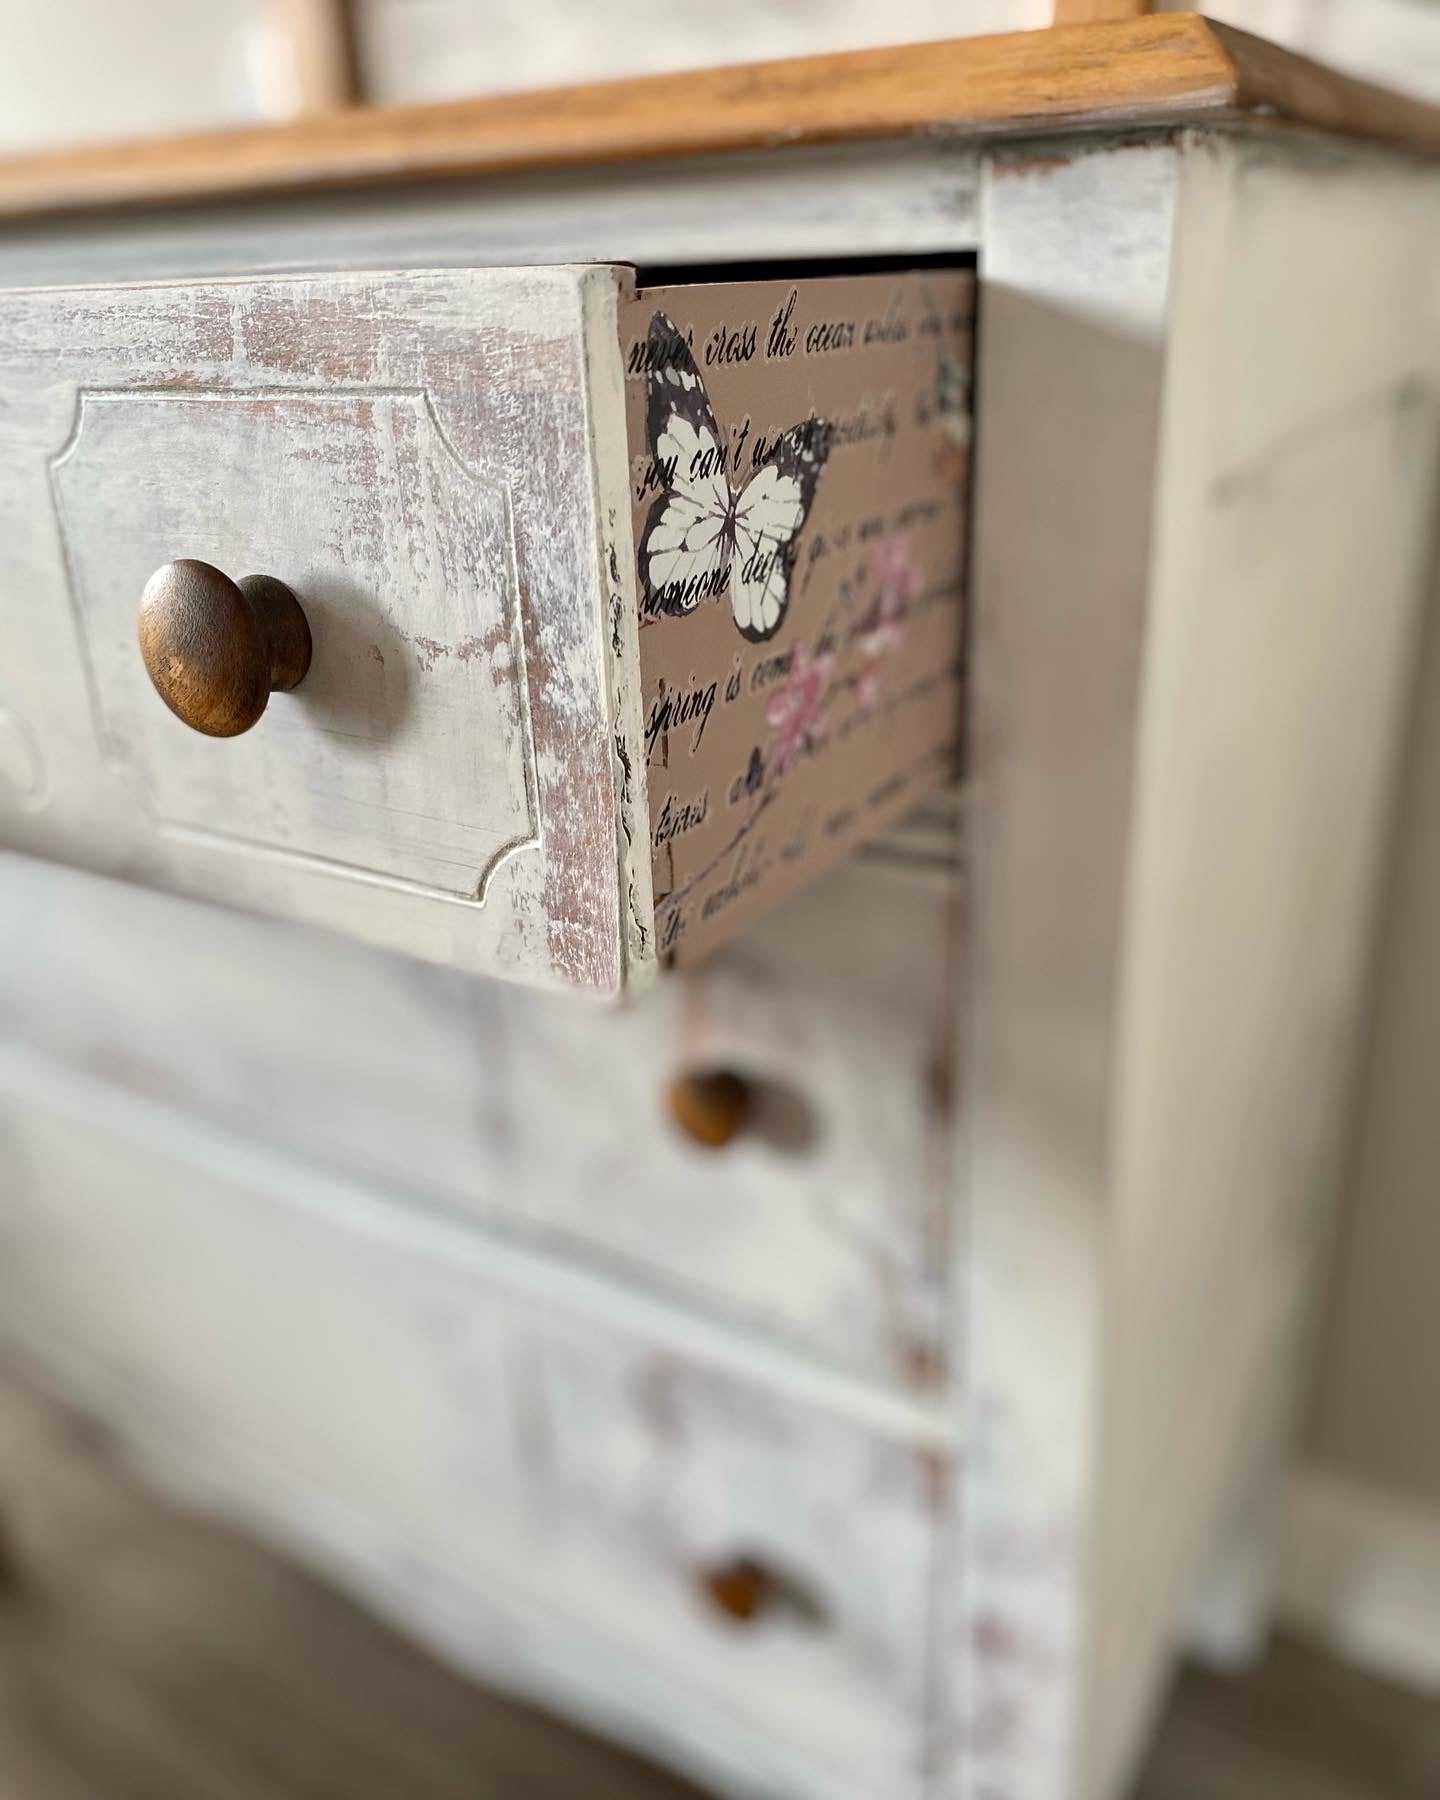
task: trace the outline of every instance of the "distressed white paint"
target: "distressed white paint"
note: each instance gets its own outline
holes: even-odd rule
[[[1170,1657],[1181,1605],[1207,1544],[1246,1494],[1255,1518],[1273,1494],[1315,1280],[1315,1247],[1339,1162],[1390,803],[1429,559],[1434,483],[1436,177],[1381,158],[1197,138],[1176,154],[1137,146],[1071,161],[995,164],[984,210],[972,660],[972,974],[961,1005],[970,1051],[965,1077],[961,1393],[970,1445],[960,1482],[953,1792],[1018,1800],[1105,1799],[1121,1791]]]
[[[317,196],[172,207],[87,219],[84,231],[42,223],[8,222],[0,237],[0,287],[168,279],[262,272],[599,262],[659,265],[973,250],[977,242],[980,157],[970,144],[948,142],[802,149],[476,181],[461,180],[372,191],[343,189]]]
[[[30,602],[13,622],[6,673],[47,771],[46,805],[0,808],[0,834],[19,847],[208,897],[339,927],[380,945],[537,985],[614,994],[652,969],[647,876],[627,855],[649,814],[623,769],[643,767],[638,699],[621,691],[636,645],[614,623],[626,447],[614,313],[617,272],[600,268],[315,277],[177,287],[29,291],[0,305],[0,468],[8,567]],[[147,693],[130,615],[148,572],[173,555],[199,555],[237,575],[264,571],[293,584],[308,609],[316,645],[311,674],[244,739],[211,742],[188,732]]]
[[[266,1098],[275,1139],[325,1161],[388,1143],[387,1199],[231,1137],[163,1154],[147,1140],[206,1129],[42,1065],[8,1075],[11,1156],[45,1204],[20,1210],[29,1311],[15,1281],[9,1328],[171,1464],[270,1526],[464,1658],[744,1792],[880,1800],[918,1791],[925,1749],[931,1800],[1111,1800],[1163,1672],[1191,1568],[1249,1473],[1265,1485],[1253,1405],[1265,1370],[1280,1393],[1294,1370],[1345,1092],[1421,562],[1435,372],[1434,176],[1373,152],[1234,138],[1007,153],[985,182],[973,694],[975,935],[944,974],[915,911],[888,936],[842,904],[822,932],[804,895],[790,925],[747,938],[691,1016],[681,988],[614,1028],[635,1053],[597,1058],[579,1027],[527,997],[508,1037],[487,994],[473,1002],[496,1067],[485,1143],[517,1129],[541,1191],[453,1217],[477,1151],[455,1124],[475,1060],[436,1104],[401,1100],[379,1034],[408,1008],[375,965],[355,990],[374,999],[367,1121],[339,1070],[308,1120]],[[467,189],[409,225],[404,197],[198,212],[161,226],[107,224],[62,249],[39,230],[7,235],[0,268],[171,272],[317,257],[454,260],[515,242],[526,256],[702,257],[973,244],[973,159],[942,147],[902,157],[785,159]],[[812,1150],[843,1228],[786,1235],[785,1209],[813,1172],[807,1158],[705,1190],[701,1230],[668,1179],[647,1072],[692,1047],[817,1071],[815,1089],[857,1126]],[[785,1552],[833,1541],[823,1579],[864,1569],[837,1639],[743,1650],[692,1628],[656,1545],[709,1546],[744,1524]],[[529,1366],[552,1372],[584,1455],[552,1466],[601,1506],[554,1566],[526,1549],[515,1456],[474,1446],[475,1421],[511,1418],[509,1381]],[[914,1131],[930,1001],[951,1006],[963,1044],[955,1173],[938,1173],[910,1220],[860,1143]],[[635,1403],[641,1340],[683,1367],[679,1460],[663,1463],[660,1424]],[[233,1081],[266,1078],[264,1032],[247,1055],[196,1057],[184,1104],[234,1109]],[[901,1386],[913,1321],[956,1375],[948,1408]],[[124,1034],[118,988],[59,1051],[96,1065]],[[532,1152],[559,1096],[575,1127],[572,1174]],[[597,1060],[635,1125],[615,1134],[570,1096],[598,1082]],[[437,1028],[428,1005],[414,1035],[436,1075],[471,1023]],[[75,1196],[112,1158],[144,1179],[115,1185],[108,1212]],[[408,1123],[438,1116],[417,1181],[397,1168]],[[256,1375],[268,1354],[302,1360],[298,1390]],[[308,1305],[331,1322],[308,1354],[293,1320]],[[603,659],[588,666],[596,692],[625,707]],[[799,1689],[824,1710],[789,1717],[776,1698]],[[637,1612],[618,1648],[608,1624],[622,1597]],[[475,1492],[504,1551],[476,1542]],[[315,1454],[292,1440],[293,1416],[316,1421]],[[250,1273],[245,1311],[227,1289],[231,1267]],[[31,994],[37,1036],[66,1037]],[[104,1375],[117,1350],[146,1386]],[[750,1442],[755,1418],[777,1422],[763,1453]]]
[[[973,637],[973,977],[966,999],[969,1037],[964,1387],[972,1445],[961,1480],[960,1731],[954,1791],[1037,1800],[1120,1792],[1167,1664],[1188,1579],[1245,1483],[1272,1491],[1315,1277],[1314,1245],[1338,1164],[1412,653],[1426,585],[1434,479],[1435,176],[1383,160],[1197,138],[1181,154],[1123,149],[1071,164],[996,166],[986,206]]]
[[[1113,1131],[1113,1209],[1106,1297],[1110,1382],[1104,1450],[1108,1496],[1101,1570],[1099,1678],[1111,1695],[1097,1766],[1125,1766],[1136,1727],[1123,1696],[1153,1691],[1153,1657],[1173,1628],[1164,1600],[1189,1571],[1226,1490],[1239,1422],[1272,1369],[1295,1369],[1300,1312],[1341,1169],[1414,665],[1431,578],[1440,442],[1440,210],[1436,173],[1378,159],[1295,156],[1257,143],[1199,141],[1187,147],[1176,260],[1133,841]]]
[[[481,898],[503,861],[538,848],[535,759],[508,486],[461,463],[425,391],[360,386],[351,390],[122,388],[81,391],[73,438],[52,464],[52,480],[93,717],[112,770],[126,782],[157,830],[244,855],[256,852],[465,901]],[[179,553],[233,572],[278,571],[303,598],[316,653],[302,689],[271,704],[263,726],[234,741],[203,737],[160,708],[136,647],[135,596],[156,569]]]
[[[594,1008],[393,958],[336,936],[219,911],[15,857],[0,858],[0,945],[25,948],[0,952],[0,1017],[5,1038],[137,1094],[158,1094],[245,1137],[377,1182],[420,1213],[463,1219],[549,1253],[600,1266],[625,1293],[666,1296],[700,1316],[729,1322],[757,1344],[804,1346],[822,1365],[911,1393],[936,1392],[949,1334],[943,1242],[948,1227],[947,1082],[952,1019],[944,971],[959,957],[953,890],[941,873],[887,867],[878,851],[785,902],[699,974],[667,978],[634,1009]],[[673,1079],[717,1067],[736,1068],[758,1088],[754,1125],[721,1153],[697,1148],[670,1123],[665,1094]]]
[[[116,1130],[84,1081],[41,1077],[0,1056],[0,1333],[38,1356],[138,1444],[187,1468],[211,1500],[248,1512],[400,1610],[408,1627],[438,1635],[465,1598],[464,1655],[476,1670],[524,1692],[556,1698],[658,1753],[692,1763],[729,1793],[837,1800],[920,1800],[935,1451],[708,1356],[645,1314],[600,1306],[534,1259],[486,1253],[461,1233],[418,1229],[390,1200],[252,1153],[154,1107],[127,1108]],[[743,1628],[713,1611],[702,1590],[704,1571],[742,1554],[771,1568],[793,1597]]]
[[[1103,1246],[1122,895],[1145,630],[1148,554],[1176,179],[1174,150],[1140,145],[1059,161],[996,160],[985,197],[971,643],[970,887],[974,957],[957,1000],[966,1050],[960,1134],[964,1228],[956,1232],[962,1407],[974,1442],[958,1491],[952,1615],[945,1639],[951,1716],[947,1792],[972,1800],[1056,1800],[1073,1795],[1086,1718],[1083,1674],[1090,1654],[1090,1537],[1099,1490]]]

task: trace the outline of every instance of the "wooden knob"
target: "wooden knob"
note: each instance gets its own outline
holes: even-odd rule
[[[138,633],[143,661],[154,687],[171,711],[192,729],[213,737],[233,737],[251,729],[264,713],[271,692],[293,690],[305,676],[311,660],[311,634],[304,612],[290,589],[272,577],[252,574],[236,582],[203,560],[181,559],[163,565],[147,582],[139,604]]]
[[[750,1084],[730,1070],[684,1075],[671,1085],[668,1097],[670,1114],[681,1130],[695,1142],[707,1148],[723,1148],[741,1132],[750,1113],[753,1095]]]
[[[769,1570],[757,1561],[741,1556],[701,1572],[701,1589],[716,1609],[738,1624],[749,1624],[768,1609],[776,1597],[777,1583]]]

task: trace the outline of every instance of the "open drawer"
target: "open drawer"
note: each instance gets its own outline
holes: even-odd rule
[[[397,950],[538,985],[615,994],[669,959],[690,961],[912,803],[950,767],[957,739],[972,274],[952,269],[641,288],[622,266],[341,275],[7,294],[0,303],[0,491],[12,585],[0,689],[0,836],[13,846],[191,894],[329,925]],[[255,572],[286,585],[301,604],[312,647],[303,680],[272,697],[264,618],[233,582]],[[239,685],[243,735],[208,735]],[[180,558],[194,579],[152,578]]]

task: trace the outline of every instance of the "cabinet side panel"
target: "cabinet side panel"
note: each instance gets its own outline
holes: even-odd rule
[[[1114,1230],[1111,1244],[1102,1638],[1097,1666],[1108,1699],[1094,1746],[1096,1774],[1128,1763],[1174,1628],[1173,1602],[1238,1486],[1262,1496],[1281,1474],[1319,1260],[1343,1158],[1400,757],[1433,566],[1440,372],[1434,310],[1440,254],[1435,173],[1355,150],[1198,139],[1185,150],[1127,938],[1124,1007],[1116,1086]]]
[[[1121,909],[1129,849],[1175,183],[1175,150],[1161,143],[995,161],[986,178],[978,333],[976,543],[971,613],[969,750],[971,890],[969,974],[958,997],[962,1045],[956,1286],[960,1407],[967,1435],[937,1629],[940,1793],[953,1800],[1073,1800],[1088,1712],[1110,1126],[1122,942]]]

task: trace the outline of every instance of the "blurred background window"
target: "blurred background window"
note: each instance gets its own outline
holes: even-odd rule
[[[577,4],[575,0],[355,0],[355,33],[364,88],[376,100],[421,100],[714,65],[1045,26],[1053,19],[1053,0],[901,0],[729,0],[717,5],[680,5],[671,0],[606,0],[605,4]]]
[[[422,102],[705,66],[1048,26],[1060,11],[1085,12],[1080,0],[875,0],[729,0],[723,5],[677,4],[674,0],[283,0],[45,0],[0,0],[0,152],[300,117],[351,102]],[[1205,12],[1361,76],[1440,100],[1440,0],[1211,0]],[[1155,10],[1186,10],[1181,0],[1160,0]]]
[[[292,118],[345,103],[354,96],[348,69],[346,0],[27,0],[0,0],[0,152]],[[478,21],[489,10],[483,3],[473,9]]]

